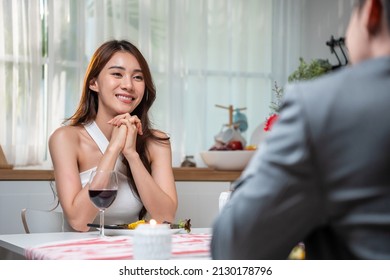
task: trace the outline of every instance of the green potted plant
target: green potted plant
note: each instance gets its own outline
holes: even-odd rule
[[[333,67],[328,60],[321,59],[317,59],[313,60],[309,63],[306,63],[304,59],[301,57],[299,57],[300,63],[297,69],[288,76],[288,82],[293,82],[297,81],[310,80],[314,78],[318,77],[332,70]],[[265,131],[269,131],[276,120],[277,120],[283,96],[283,88],[278,86],[276,81],[272,90],[275,95],[275,100],[272,101],[270,105],[271,112],[265,123],[264,128]]]
[[[288,78],[288,82],[300,81],[305,80],[309,80],[315,78],[324,74],[328,72],[333,69],[331,68],[334,67],[330,64],[328,60],[320,59],[316,59],[311,61],[308,65],[305,61],[301,56],[300,60],[300,63],[297,69],[292,73],[290,75]]]

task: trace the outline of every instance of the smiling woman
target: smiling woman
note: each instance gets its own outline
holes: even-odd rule
[[[143,219],[147,211],[151,217],[159,221],[174,221],[177,205],[177,197],[171,162],[171,149],[169,139],[163,132],[151,128],[148,112],[155,99],[156,93],[148,65],[140,51],[128,41],[111,40],[101,45],[93,55],[85,76],[82,95],[77,109],[66,125],[59,128],[51,135],[49,143],[50,152],[53,163],[57,191],[60,203],[68,222],[75,230],[84,231],[90,229],[87,225],[95,219],[98,210],[90,203],[86,185],[91,172],[117,170],[119,186],[117,197],[105,215],[108,223],[114,224]],[[94,177],[90,184],[97,184]]]

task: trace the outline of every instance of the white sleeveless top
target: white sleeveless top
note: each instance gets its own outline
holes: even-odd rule
[[[115,169],[118,174],[118,180],[119,186],[117,196],[114,202],[109,208],[105,210],[104,219],[105,217],[105,224],[117,224],[130,223],[138,220],[138,215],[143,206],[139,199],[132,190],[127,179],[126,170],[126,166],[122,163],[123,155],[121,154],[116,162]],[[93,122],[84,126],[88,133],[96,143],[103,155],[108,145],[110,143],[94,121]],[[96,167],[81,173],[80,174],[81,183],[83,187],[87,184],[91,173]],[[99,214],[93,222],[99,223]]]

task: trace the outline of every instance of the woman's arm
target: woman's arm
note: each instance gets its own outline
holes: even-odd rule
[[[49,148],[53,164],[57,191],[60,203],[69,224],[72,228],[78,231],[88,231],[87,223],[93,220],[99,211],[90,201],[87,188],[83,188],[81,184],[79,172],[78,153],[80,142],[80,128],[74,127],[61,127],[52,134],[49,140]]]
[[[169,140],[161,142],[153,140],[148,140],[147,147],[148,156],[151,162],[151,175],[147,170],[143,164],[136,150],[137,135],[142,133],[142,126],[140,121],[137,116],[130,116],[130,114],[124,114],[116,117],[109,122],[113,125],[127,126],[127,133],[125,145],[122,151],[129,164],[136,186],[143,204],[152,218],[160,222],[166,221],[170,222],[174,221],[178,203],[175,183],[173,174],[171,148]],[[153,131],[157,137],[166,138],[165,134],[161,132]]]
[[[90,200],[87,188],[82,187],[80,179],[80,171],[97,166],[97,170],[112,170],[123,146],[126,135],[126,126],[114,127],[110,143],[103,156],[95,145],[90,145],[89,136],[83,137],[84,128],[80,127],[73,127],[69,126],[60,128],[55,131],[50,138],[49,143],[49,147],[54,169],[57,190],[59,199],[67,220],[71,227],[78,231],[86,231],[90,229],[86,224],[92,222],[98,213],[98,209],[94,206]],[[81,169],[87,167],[86,169]]]
[[[155,141],[150,141],[147,145],[147,149],[150,157],[151,165],[151,175],[145,168],[137,152],[134,151],[126,153],[125,156],[129,163],[132,174],[140,196],[141,200],[151,217],[159,222],[174,222],[177,208],[177,195],[172,166],[171,146],[168,139],[163,143]],[[159,133],[159,137],[166,137],[166,134]]]

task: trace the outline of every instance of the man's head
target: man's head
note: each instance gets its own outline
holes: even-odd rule
[[[352,64],[368,59],[381,56],[390,55],[390,0],[356,0],[355,6],[351,16],[346,36],[347,40],[347,45],[349,52],[349,57]]]

